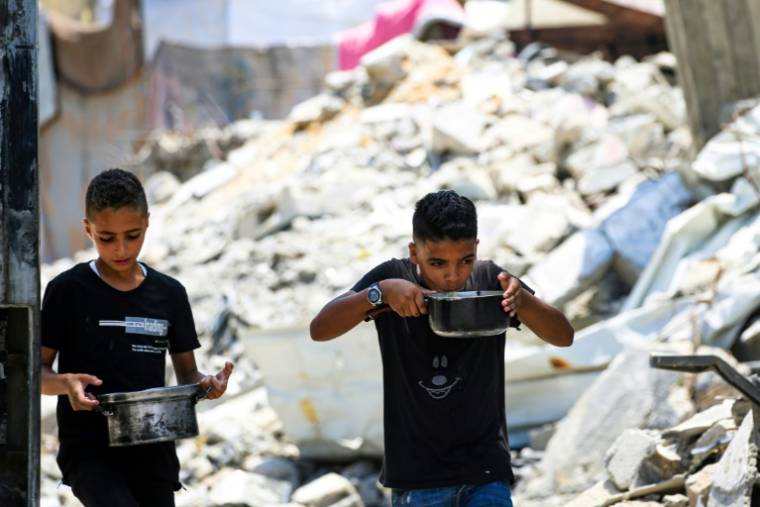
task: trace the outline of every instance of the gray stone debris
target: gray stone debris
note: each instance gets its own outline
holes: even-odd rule
[[[223,469],[214,476],[214,480],[208,480],[211,485],[208,495],[211,505],[231,505],[251,507],[286,503],[292,492],[292,486],[286,482],[273,480],[259,474],[248,472],[241,470]]]
[[[642,465],[654,452],[659,442],[659,437],[654,433],[634,428],[623,432],[608,450],[605,459],[605,465],[610,479],[619,490],[625,490],[633,486],[648,482],[640,479]]]
[[[633,284],[643,270],[658,244],[668,220],[678,214],[691,205],[694,197],[677,173],[672,172],[655,181],[646,181],[638,186],[626,205],[605,219],[601,227],[604,234],[615,251],[614,269],[627,281]]]
[[[753,489],[758,477],[758,466],[757,455],[758,451],[757,438],[758,429],[755,425],[751,412],[745,418],[716,467],[713,474],[713,481],[706,507],[742,507],[750,505]]]
[[[673,495],[665,495],[663,498],[663,507],[689,507],[689,498],[682,494],[677,494]]]
[[[173,174],[167,171],[159,171],[148,178],[144,185],[147,199],[150,205],[163,203],[169,200],[178,189],[180,182],[178,178]]]
[[[479,153],[484,147],[483,133],[486,123],[486,117],[475,108],[464,102],[447,104],[435,112],[433,122],[432,149],[438,152],[450,152],[456,154],[470,155]]]
[[[694,464],[698,464],[702,462],[712,455],[719,454],[723,452],[728,444],[732,439],[737,428],[736,422],[732,419],[723,419],[715,423],[697,439],[691,450],[692,460]]]
[[[395,83],[403,79],[406,74],[402,64],[407,56],[408,47],[413,44],[413,40],[409,37],[399,37],[390,43],[379,47],[363,56],[361,62],[368,75],[373,81],[381,83],[385,85]]]
[[[648,366],[648,351],[632,349],[618,356],[613,362],[584,393],[569,413],[559,424],[547,447],[546,453],[541,463],[542,475],[536,480],[525,485],[525,494],[529,497],[550,496],[555,493],[578,494],[596,482],[605,480],[607,472],[604,466],[604,457],[611,446],[625,430],[646,427],[651,420],[655,419],[658,409],[657,400],[671,389],[679,378],[677,374],[653,369]],[[622,462],[626,455],[621,455]]]
[[[363,507],[363,503],[353,484],[347,478],[335,473],[328,473],[301,487],[294,492],[292,496],[292,500],[307,507],[324,507],[333,506],[338,504],[342,507]]]
[[[713,482],[713,478],[717,464],[709,464],[696,473],[689,475],[686,481],[686,492],[691,506],[698,505],[698,502],[706,506],[709,493]]]
[[[732,409],[737,400],[729,399],[704,411],[698,413],[674,427],[668,429],[663,432],[664,436],[682,439],[702,434],[710,428],[723,420],[732,420],[733,416]]]
[[[570,502],[566,504],[566,507],[605,507],[611,499],[618,495],[619,491],[611,481],[607,480],[602,480]]]
[[[611,263],[614,253],[605,236],[596,229],[587,229],[575,233],[530,269],[526,277],[533,288],[538,291],[542,298],[553,305],[563,305],[602,277]]]
[[[689,163],[684,97],[662,73],[672,69],[666,55],[643,63],[626,56],[610,64],[595,57],[567,60],[550,48],[528,47],[516,58],[510,40],[474,34],[452,58],[441,48],[402,37],[365,55],[358,69],[327,75],[324,93],[298,105],[285,121],[240,121],[224,129],[152,136],[135,157],[136,172],[145,177],[151,205],[151,226],[143,253],[146,262],[178,278],[188,290],[204,352],[197,354],[200,370],[216,372],[227,358],[237,365],[226,398],[198,404],[201,437],[177,444],[187,490],[177,495],[178,507],[235,505],[382,507],[390,492],[378,486],[379,456],[342,467],[305,459],[288,432],[287,417],[304,417],[304,407],[295,399],[293,413],[275,412],[273,399],[293,394],[272,388],[245,352],[240,330],[303,329],[319,308],[383,259],[406,256],[413,203],[427,192],[452,187],[478,200],[480,227],[479,258],[491,258],[531,284],[546,301],[574,314],[575,323],[592,323],[615,314],[679,213],[716,190],[704,181],[715,181],[736,192],[735,217],[758,208],[752,181],[742,174],[736,139],[727,133],[707,146],[693,167]],[[671,505],[740,501],[752,479],[743,465],[754,459],[755,447],[745,433],[747,407],[732,400],[737,394],[712,373],[690,377],[652,369],[632,333],[633,348],[616,357],[551,433],[544,456],[523,452],[527,463],[516,489],[516,505],[528,507],[627,505]],[[757,226],[745,220],[726,248],[702,256],[698,280],[686,279],[677,288],[712,302],[704,277],[722,277],[733,282],[757,272]],[[49,405],[45,412],[42,490],[44,505],[75,505],[67,488],[56,488],[54,420]],[[718,304],[694,304],[704,338],[722,337],[733,285],[725,285]],[[748,155],[757,152],[758,111],[739,123]],[[43,285],[63,269],[94,256],[91,250],[43,267]],[[652,338],[694,340],[694,323],[688,319]],[[339,443],[368,441],[367,435],[349,435]],[[744,343],[756,341],[756,328],[741,335]],[[754,284],[741,297],[750,305]]]
[[[340,112],[343,108],[344,102],[339,97],[328,94],[321,94],[296,105],[291,112],[289,118],[298,127],[303,127],[313,122],[323,122],[330,119]]]

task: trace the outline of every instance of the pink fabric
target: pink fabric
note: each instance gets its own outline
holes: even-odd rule
[[[455,0],[392,0],[378,5],[375,12],[375,19],[364,23],[341,33],[338,42],[339,66],[340,70],[347,70],[356,67],[363,55],[398,36],[412,32],[419,21],[424,20],[431,16],[449,15],[455,19],[463,15],[463,10],[460,4]]]

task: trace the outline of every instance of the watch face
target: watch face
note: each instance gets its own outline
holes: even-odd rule
[[[371,287],[368,292],[368,300],[372,303],[374,304],[379,302],[381,296],[380,292],[377,288],[373,287]]]

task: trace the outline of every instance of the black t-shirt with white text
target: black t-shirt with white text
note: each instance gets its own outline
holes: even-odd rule
[[[96,395],[118,392],[131,392],[165,385],[166,352],[179,353],[193,350],[199,346],[191,309],[185,289],[178,281],[149,267],[145,278],[136,289],[121,292],[107,284],[84,262],[62,273],[49,282],[43,299],[41,315],[41,345],[58,351],[58,373],[85,373],[97,376],[103,383],[99,386],[88,385],[86,391]],[[68,470],[80,460],[105,456],[121,455],[140,461],[148,476],[158,480],[177,481],[179,467],[173,442],[141,445],[127,448],[109,448],[106,417],[94,411],[73,411],[66,394],[58,397],[57,411],[60,445],[58,460],[66,482]]]
[[[476,484],[498,480],[514,481],[506,435],[504,376],[505,333],[496,336],[471,339],[443,338],[432,332],[427,315],[414,318],[403,318],[394,312],[387,312],[375,319],[383,365],[385,454],[381,482],[388,487],[400,489],[421,489],[466,484]],[[371,283],[393,278],[405,279],[424,287],[424,282],[409,259],[393,259],[379,265],[364,276],[351,290],[358,292],[368,287]],[[490,261],[477,261],[463,290],[501,290],[497,275],[504,270]],[[513,318],[510,325],[519,327],[520,321]]]

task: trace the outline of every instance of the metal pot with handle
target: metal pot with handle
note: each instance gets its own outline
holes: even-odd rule
[[[197,436],[198,432],[195,404],[206,396],[212,387],[203,390],[198,383],[157,388],[131,392],[112,393],[96,396],[99,403],[97,410],[107,418],[109,437],[109,447],[128,446],[181,439]]]
[[[472,338],[494,336],[505,332],[510,325],[510,316],[502,309],[503,291],[464,291],[460,292],[439,292],[431,294],[424,298],[427,306],[429,323],[433,332],[442,337],[459,338]],[[386,304],[368,312],[366,320],[372,320],[381,314],[392,310]]]

